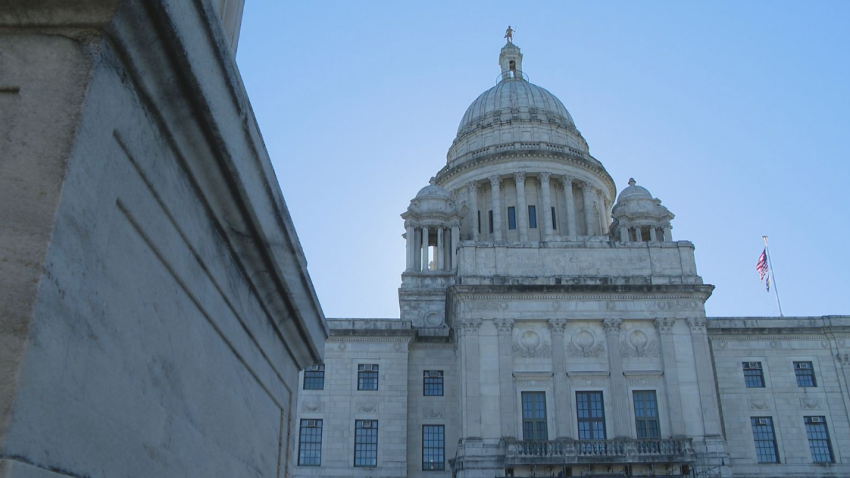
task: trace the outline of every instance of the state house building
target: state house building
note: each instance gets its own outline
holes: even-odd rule
[[[673,238],[673,212],[632,179],[620,193],[601,162],[589,154],[588,145],[560,99],[526,80],[520,49],[510,42],[500,52],[501,81],[474,100],[462,118],[444,165],[403,212],[407,260],[399,291],[400,319],[329,319],[330,336],[324,348],[324,362],[301,372],[291,449],[290,476],[387,477],[612,476],[694,476],[779,477],[850,476],[850,317],[706,318],[704,305],[714,289],[697,274],[693,242]]]

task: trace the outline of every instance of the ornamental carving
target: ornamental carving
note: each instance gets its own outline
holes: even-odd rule
[[[550,332],[554,334],[564,334],[566,327],[567,323],[566,319],[549,319],[548,324]]]
[[[671,332],[675,324],[676,318],[671,318],[664,317],[662,318],[655,318],[655,326],[659,333],[667,333]]]
[[[444,418],[444,407],[438,406],[433,406],[431,407],[427,407],[423,408],[422,413],[423,418]]]
[[[376,411],[378,406],[377,402],[362,402],[357,405],[357,412],[371,413]]]
[[[630,377],[626,379],[627,385],[635,387],[643,387],[654,386],[656,387],[660,385],[660,379],[656,376],[637,376],[635,377]]]
[[[655,307],[660,310],[671,311],[694,310],[698,309],[699,305],[698,305],[697,301],[677,301],[670,300],[666,301],[658,301],[655,303]]]
[[[576,386],[605,386],[609,384],[607,378],[588,378],[582,377],[578,378],[574,378],[570,378],[571,385]]]
[[[535,331],[531,330],[519,331],[513,349],[514,355],[521,358],[526,358],[551,357],[551,346],[542,336]]]
[[[767,401],[759,399],[748,399],[748,406],[750,410],[769,410],[769,405]]]
[[[588,358],[602,356],[605,352],[605,348],[603,344],[598,341],[593,333],[583,328],[573,333],[570,341],[567,345],[566,350],[567,355],[571,357]]]
[[[659,357],[659,349],[658,342],[649,338],[646,333],[640,330],[632,330],[620,344],[620,348],[621,356],[626,357]]]
[[[850,366],[850,354],[837,354],[836,356],[836,360],[843,366]]]
[[[809,410],[821,409],[821,406],[819,400],[815,398],[801,398],[800,400],[802,409]]]
[[[518,183],[522,183],[526,180],[526,176],[524,172],[516,172],[514,175],[515,181]]]
[[[305,401],[302,405],[302,411],[307,412],[319,412],[323,411],[323,402],[319,401]]]
[[[464,334],[469,333],[477,333],[479,329],[482,322],[482,318],[465,318],[458,320],[455,326],[457,331]]]
[[[687,322],[693,333],[694,332],[705,332],[706,328],[706,319],[699,317],[687,317]]]
[[[503,311],[508,309],[508,305],[506,302],[492,301],[484,301],[480,302],[470,302],[468,305],[468,310],[475,311]]]
[[[493,320],[495,324],[499,333],[509,333],[512,331],[514,323],[514,319],[510,318],[498,318]]]
[[[621,319],[610,318],[608,319],[604,319],[602,324],[604,331],[605,329],[606,334],[619,333],[622,323]]]

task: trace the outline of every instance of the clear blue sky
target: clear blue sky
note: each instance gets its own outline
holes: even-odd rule
[[[405,260],[402,213],[413,196],[442,167],[464,110],[480,93],[496,84],[498,55],[508,23],[516,28],[515,43],[523,49],[525,74],[563,100],[589,144],[591,153],[606,166],[621,191],[632,176],[676,214],[673,235],[695,243],[699,275],[717,288],[706,305],[709,316],[777,315],[774,296],[766,293],[753,267],[763,247],[761,235],[769,235],[773,261],[786,315],[850,314],[850,194],[850,1],[588,2],[445,2],[287,2],[249,1],[246,6],[237,60],[309,264],[309,270],[327,317],[398,317],[397,291]]]

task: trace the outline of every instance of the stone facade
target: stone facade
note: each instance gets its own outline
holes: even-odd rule
[[[850,317],[766,319],[709,319],[704,306],[713,289],[698,274],[692,242],[672,239],[672,212],[632,179],[619,196],[607,171],[589,152],[569,113],[553,94],[524,80],[520,49],[511,43],[501,51],[502,80],[472,103],[462,120],[444,166],[404,212],[408,258],[399,293],[401,319],[330,320],[331,334],[325,349],[324,371],[302,372],[298,414],[293,424],[292,476],[478,477],[511,476],[850,476],[847,337],[850,332]],[[831,463],[817,463],[824,454],[811,453],[806,428],[828,431]],[[762,363],[765,387],[746,388],[744,363]],[[777,464],[768,464],[765,453],[765,418],[771,418]],[[358,390],[358,376],[377,364],[377,390]],[[809,363],[817,387],[799,387],[796,370],[805,370]],[[369,420],[376,450],[358,428],[358,420]],[[442,383],[442,394],[432,395],[435,375]]]
[[[242,1],[10,0],[0,7],[0,314],[0,477],[185,477],[284,476],[298,371],[322,359],[327,327],[309,277],[303,253],[274,174],[234,60]]]

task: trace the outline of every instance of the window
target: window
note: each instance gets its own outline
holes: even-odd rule
[[[805,417],[805,425],[812,459],[814,463],[832,463],[834,462],[829,435],[827,429],[825,417],[816,417]]]
[[[537,228],[536,206],[530,205],[528,207],[528,213],[529,227],[532,228]]]
[[[298,466],[321,466],[321,461],[322,426],[323,420],[302,419],[300,422]]]
[[[814,373],[812,362],[794,362],[794,366],[796,377],[798,387],[817,387],[817,385]]]
[[[553,230],[557,230],[556,210],[555,207],[551,207],[551,211],[552,225]]]
[[[547,440],[547,426],[546,411],[545,392],[521,392],[522,402],[523,434],[523,440]]]
[[[478,210],[477,213],[477,228],[479,235],[481,232],[481,217],[480,210]]]
[[[320,364],[318,365],[313,365],[306,370],[304,375],[303,390],[323,390],[324,384],[324,365]]]
[[[444,425],[423,425],[422,430],[422,470],[429,471],[443,471],[445,468],[445,440]]]
[[[516,214],[515,207],[508,207],[507,210],[508,223],[508,227],[511,231],[516,229]]]
[[[443,375],[443,371],[433,371],[424,371],[423,376],[423,384],[424,396],[443,396],[443,387],[444,383]]]
[[[358,390],[378,390],[378,374],[379,368],[378,364],[358,364]]]
[[[491,209],[489,212],[488,210],[489,229],[488,229],[490,234],[493,234],[494,230],[494,223],[493,212]]]
[[[595,392],[576,392],[576,399],[577,407],[579,439],[586,440],[601,440],[606,439],[605,428],[605,422],[603,402],[603,396],[600,390]]]
[[[354,466],[377,466],[378,427],[378,421],[372,420],[355,420],[355,450]]]
[[[765,384],[761,362],[742,362],[743,368],[746,388],[764,388]]]
[[[660,438],[660,434],[657,403],[655,391],[634,391],[633,394],[637,437],[638,439],[653,438]]]
[[[757,457],[759,463],[779,463],[778,455],[772,418],[768,417],[752,417],[751,421]]]

